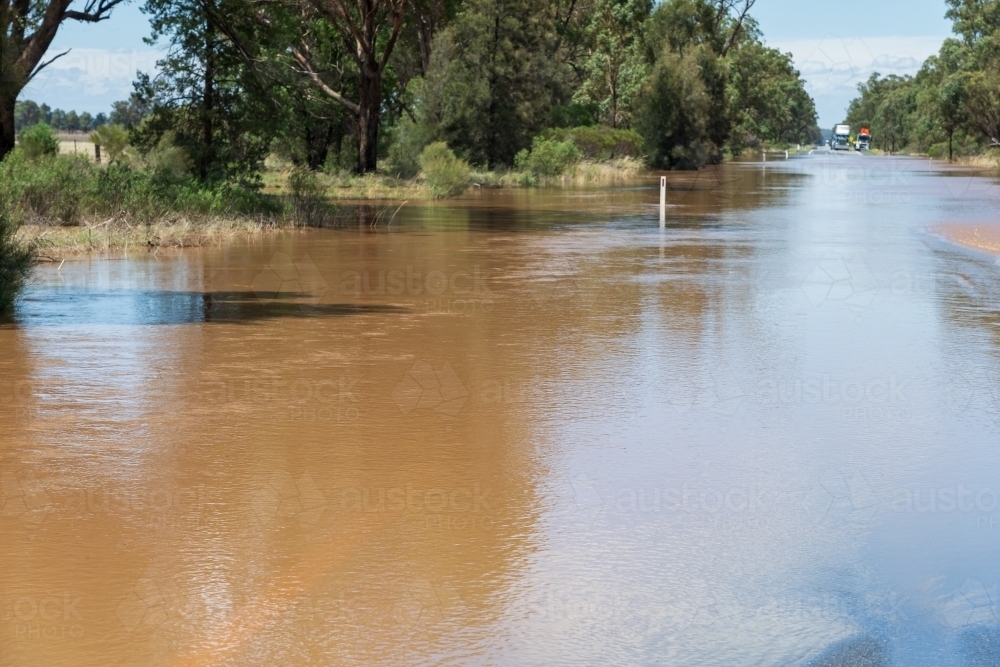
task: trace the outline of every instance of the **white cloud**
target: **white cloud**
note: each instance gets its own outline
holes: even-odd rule
[[[21,95],[21,99],[33,99],[40,103],[44,102],[55,108],[72,109],[92,112],[109,111],[112,101],[127,98],[132,91],[132,84],[138,71],[150,73],[154,71],[156,62],[164,55],[161,51],[151,49],[139,50],[111,50],[82,48],[72,50],[66,55],[56,60],[38,74]]]
[[[834,38],[791,40],[779,40],[768,44],[784,52],[791,52],[795,63],[806,83],[806,89],[816,100],[820,118],[820,125],[824,127],[840,121],[849,101],[857,96],[857,84],[869,78],[872,73],[904,75],[915,75],[927,57],[938,52],[943,41],[941,36],[913,37],[886,36],[882,37]]]

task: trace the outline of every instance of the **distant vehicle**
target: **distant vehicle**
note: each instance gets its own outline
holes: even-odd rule
[[[833,130],[830,142],[830,147],[834,150],[850,150],[850,126],[843,124],[836,126]]]
[[[871,136],[870,129],[866,127],[861,127],[855,141],[855,149],[859,151],[864,150],[870,150],[871,146]]]

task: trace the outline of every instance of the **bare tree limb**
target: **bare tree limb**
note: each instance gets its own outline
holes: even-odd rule
[[[31,73],[28,77],[29,81],[45,68],[60,58],[70,53],[71,49],[67,49],[67,50],[36,66],[36,67]]]

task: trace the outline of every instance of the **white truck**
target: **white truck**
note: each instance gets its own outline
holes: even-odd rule
[[[832,150],[850,150],[850,126],[845,124],[838,124],[833,130],[830,145]]]

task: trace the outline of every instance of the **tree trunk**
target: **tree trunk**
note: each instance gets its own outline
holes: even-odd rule
[[[948,145],[949,155],[948,161],[951,162],[953,161],[953,131],[949,131],[949,143]]]
[[[444,9],[442,0],[431,0],[427,3],[411,2],[411,6],[415,10],[420,55],[421,73],[425,77],[430,65],[431,53],[433,40],[437,27],[443,19]]]
[[[199,167],[199,174],[202,181],[207,180],[211,166],[214,160],[213,149],[214,130],[213,125],[214,99],[214,74],[215,64],[214,41],[214,30],[210,21],[206,19],[205,34],[205,68],[203,98],[202,154]]]
[[[6,95],[0,98],[0,160],[4,159],[15,147],[16,134],[15,119],[15,112],[16,94],[12,96]]]
[[[362,174],[375,172],[377,168],[377,157],[379,126],[381,106],[381,75],[363,71],[360,78],[359,87],[358,138],[359,144],[359,160],[358,171]]]

